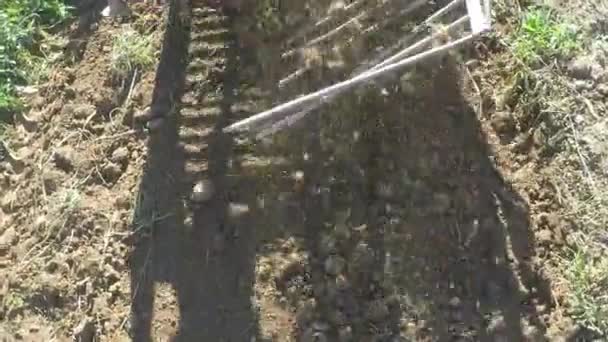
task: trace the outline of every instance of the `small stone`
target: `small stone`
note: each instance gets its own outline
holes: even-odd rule
[[[341,342],[352,342],[354,339],[354,335],[351,327],[350,326],[347,326],[340,328],[338,332],[338,341]]]
[[[148,121],[153,117],[153,113],[150,107],[148,107],[143,110],[136,112],[133,117],[134,121],[139,123],[142,124]]]
[[[458,308],[461,304],[461,299],[459,297],[455,296],[456,297],[452,297],[449,302],[450,307],[454,308]]]
[[[601,84],[596,87],[596,88],[599,93],[604,96],[608,96],[608,84]]]
[[[315,331],[314,329],[310,328],[304,332],[302,337],[301,340],[303,342],[326,342],[328,341],[327,337],[325,333],[321,331]]]
[[[276,281],[278,287],[281,287],[291,279],[297,276],[305,273],[306,270],[304,265],[299,259],[295,258],[292,260],[279,270],[278,275]]]
[[[131,204],[130,200],[128,196],[120,196],[120,195],[115,198],[115,205],[118,209],[122,209],[127,210],[130,208]]]
[[[109,162],[104,166],[102,170],[102,174],[104,177],[106,181],[113,182],[120,178],[122,171],[121,167],[115,163],[111,162]]]
[[[240,218],[241,217],[247,214],[250,210],[248,205],[247,204],[237,203],[230,203],[228,206],[228,217],[232,219]]]
[[[585,80],[591,78],[592,66],[593,62],[589,56],[583,56],[585,57],[580,57],[572,61],[568,66],[568,71],[571,77],[581,80]]]
[[[512,114],[508,112],[504,111],[498,111],[493,114],[491,120],[491,124],[498,135],[503,136],[511,136],[515,133],[516,129],[516,123]]]
[[[547,340],[541,331],[541,330],[534,326],[527,325],[524,329],[523,333],[525,342],[526,341],[533,342],[546,342]]]
[[[341,274],[340,274],[336,276],[336,286],[339,291],[344,291],[350,288],[350,283],[348,279],[345,275]]]
[[[54,151],[53,156],[53,162],[55,163],[56,167],[65,172],[69,172],[73,170],[74,166],[74,152],[72,148],[68,147],[61,147]]]
[[[544,229],[542,230],[536,234],[536,238],[539,244],[544,245],[550,244],[552,241],[552,234],[550,230],[548,229]]]
[[[492,341],[503,342],[507,342],[508,338],[507,325],[503,317],[498,316],[493,318],[489,323],[487,329],[488,333],[492,339]]]
[[[334,255],[330,255],[325,261],[324,266],[326,273],[335,276],[339,274],[344,270],[346,263],[344,259],[342,257]]]
[[[17,241],[17,235],[15,229],[12,227],[8,227],[0,237],[0,256],[4,256],[8,254],[8,252],[15,241]]]
[[[591,83],[585,80],[575,80],[573,83],[574,88],[578,91],[581,91],[590,90],[592,87]]]
[[[3,195],[0,201],[0,209],[2,209],[5,213],[9,213],[13,212],[16,208],[17,196],[16,192],[12,191],[7,193]]]
[[[126,147],[120,147],[113,151],[111,158],[112,161],[118,164],[125,165],[128,161],[128,159],[130,155],[129,149]]]
[[[305,189],[305,176],[303,171],[297,170],[292,176],[294,183],[293,188],[294,192],[298,193],[302,193]]]
[[[318,331],[326,332],[330,330],[330,326],[328,323],[321,321],[315,321],[312,326],[313,330]]]
[[[42,180],[44,187],[44,189],[47,195],[51,194],[57,190],[61,182],[62,174],[60,171],[54,170],[50,170],[48,171],[43,173],[42,176]]]
[[[208,180],[203,180],[196,183],[193,188],[191,196],[191,201],[198,203],[207,202],[213,197],[215,190],[212,182]]]
[[[94,105],[88,104],[77,104],[73,105],[66,106],[63,111],[66,112],[71,111],[72,114],[75,118],[80,119],[85,119],[95,114],[96,112],[96,108]]]
[[[343,223],[339,223],[335,225],[334,230],[336,238],[342,240],[349,240],[351,237],[351,231],[348,225]]]

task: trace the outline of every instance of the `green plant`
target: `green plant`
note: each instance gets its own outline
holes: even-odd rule
[[[572,316],[588,328],[593,330],[601,334],[608,334],[608,294],[606,290],[608,287],[608,258],[604,257],[594,257],[588,248],[581,245],[568,260],[568,267],[566,272],[566,276],[571,288],[569,293]]]
[[[155,63],[154,54],[153,35],[148,35],[144,36],[132,28],[126,28],[114,38],[112,53],[112,60],[111,64],[113,73],[120,78],[126,78],[133,72],[137,70],[141,71],[149,68]]]
[[[580,48],[580,44],[577,39],[577,30],[572,26],[565,23],[553,12],[549,9],[542,7],[535,7],[525,12],[519,27],[514,33],[512,39],[512,44],[515,55],[528,64],[548,61],[548,59],[560,57],[568,57],[574,52]]]
[[[0,119],[4,117],[2,113],[17,107],[18,101],[15,95],[15,86],[38,80],[40,76],[40,66],[45,57],[41,53],[39,43],[44,37],[44,31],[70,17],[70,7],[64,4],[63,0],[2,0],[0,4],[0,49]]]

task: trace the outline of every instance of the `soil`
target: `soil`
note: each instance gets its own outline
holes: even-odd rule
[[[72,64],[59,67],[31,101],[30,119],[36,121],[36,128],[20,127],[11,147],[27,163],[20,171],[3,161],[0,221],[0,339],[32,341],[150,341],[567,341],[572,325],[558,310],[563,295],[542,267],[554,250],[567,244],[568,223],[559,218],[560,206],[534,142],[515,148],[504,139],[528,141],[496,107],[478,109],[478,95],[463,66],[448,58],[418,67],[398,79],[389,79],[360,89],[310,114],[295,126],[261,143],[249,137],[222,134],[223,127],[289,98],[344,78],[363,59],[359,52],[395,39],[391,33],[339,47],[340,57],[349,63],[329,63],[338,59],[330,49],[280,59],[281,47],[290,46],[281,35],[259,29],[246,13],[224,13],[202,3],[189,8],[184,1],[175,1],[165,12],[142,3],[133,12],[151,22],[167,21],[156,28],[159,39],[158,66],[138,76],[131,91],[129,80],[115,80],[110,71],[111,41],[128,20],[93,19],[73,32],[79,50]],[[301,65],[311,66],[302,77],[282,90],[273,85]],[[137,120],[139,112],[153,124],[146,134]],[[305,23],[296,20],[285,31],[295,31]],[[425,8],[411,17],[425,18],[432,9]],[[315,53],[327,63],[310,61]],[[396,28],[387,24],[385,34]]]

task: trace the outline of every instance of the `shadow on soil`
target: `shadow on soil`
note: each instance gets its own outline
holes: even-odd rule
[[[301,128],[280,136],[272,147],[259,148],[257,158],[283,156],[288,164],[264,166],[250,174],[243,165],[234,167],[257,178],[228,171],[228,160],[239,160],[239,156],[232,156],[232,139],[217,132],[209,144],[209,173],[217,188],[217,197],[194,212],[192,231],[183,224],[185,218],[182,186],[183,158],[176,151],[177,125],[171,120],[150,139],[147,165],[141,185],[133,228],[147,227],[148,236],[140,236],[131,257],[134,341],[150,341],[155,283],[170,283],[178,296],[179,320],[175,341],[259,341],[258,325],[274,323],[258,317],[254,304],[255,258],[273,253],[273,242],[294,238],[301,240],[307,257],[298,261],[298,267],[280,270],[272,279],[284,299],[279,305],[297,313],[297,326],[290,327],[299,340],[360,341],[541,341],[545,328],[537,308],[550,307],[549,283],[533,268],[534,244],[527,205],[493,167],[492,157],[475,114],[462,95],[459,70],[448,60],[439,68],[420,68],[414,72],[420,81],[384,85],[384,95],[377,89],[363,89],[310,117]],[[187,35],[168,29],[153,101],[171,101],[183,82]],[[238,88],[237,49],[232,48],[224,78],[224,113],[215,128],[218,132],[231,118],[230,105],[238,100],[233,90]],[[246,219],[236,220],[228,216],[228,204],[235,202],[248,203],[252,210]],[[302,170],[302,183],[284,181],[273,176]],[[218,230],[224,236],[220,252],[215,245]],[[260,195],[267,199],[264,207],[258,205]],[[290,340],[284,335],[272,340]]]
[[[227,217],[228,203],[236,199],[227,187],[226,170],[232,147],[232,139],[220,132],[230,119],[237,78],[236,46],[229,47],[222,84],[217,86],[223,88],[222,113],[216,123],[215,131],[208,141],[208,175],[215,186],[216,197],[194,210],[191,223],[184,224],[190,211],[186,203],[189,192],[184,189],[184,156],[178,147],[178,128],[176,116],[170,116],[163,126],[150,137],[147,164],[140,186],[133,227],[137,231],[142,230],[131,257],[131,287],[133,295],[131,331],[134,341],[150,341],[154,308],[155,289],[158,283],[169,283],[176,293],[179,319],[172,341],[250,341],[250,336],[257,335],[256,319],[251,306],[255,252],[254,240],[243,233],[237,239],[225,239],[226,246],[218,251],[218,235],[234,237],[228,231],[241,225],[239,232],[254,232],[244,221],[234,222]],[[188,28],[177,19],[177,5],[172,4],[171,20],[174,24],[166,33],[151,107],[160,108],[165,113],[173,113],[174,99],[180,99],[183,90],[189,38]]]

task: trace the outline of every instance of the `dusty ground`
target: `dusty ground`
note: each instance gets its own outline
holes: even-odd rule
[[[10,132],[11,148],[27,162],[18,169],[5,161],[2,165],[0,272],[0,336],[6,340],[45,341],[78,339],[82,341],[160,340],[198,341],[574,341],[573,324],[561,312],[565,294],[548,270],[555,251],[567,246],[571,222],[565,219],[551,176],[553,172],[532,132],[504,117],[492,94],[478,93],[477,87],[491,78],[484,73],[495,52],[483,44],[469,52],[482,60],[478,66],[466,67],[448,58],[420,67],[395,80],[361,89],[313,114],[295,128],[262,143],[224,135],[218,131],[231,122],[266,108],[272,103],[344,78],[368,47],[391,41],[395,23],[385,26],[384,36],[355,42],[333,54],[312,50],[281,60],[279,43],[290,38],[267,27],[255,29],[249,20],[216,12],[202,5],[191,12],[176,5],[171,13],[138,5],[136,27],[168,20],[169,26],[157,25],[160,64],[131,82],[113,78],[108,70],[112,37],[133,20],[94,22],[89,30],[77,30],[69,47],[75,62],[57,68],[49,82],[31,100],[30,123]],[[147,107],[170,116],[148,135],[133,118]],[[190,191],[202,179],[214,183],[214,197],[208,201],[197,201]],[[280,91],[272,85],[303,64],[310,67],[304,76]],[[291,18],[293,37],[305,18]],[[424,18],[430,9],[423,9],[410,16]]]

